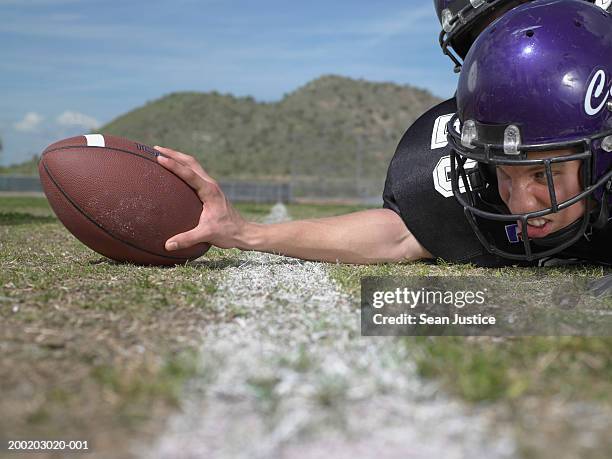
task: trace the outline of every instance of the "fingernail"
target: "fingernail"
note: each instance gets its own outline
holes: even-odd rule
[[[170,242],[166,244],[166,248],[168,251],[172,251],[177,249],[178,248],[178,244],[175,242]]]

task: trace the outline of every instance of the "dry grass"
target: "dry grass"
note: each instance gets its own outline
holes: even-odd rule
[[[80,244],[54,218],[44,199],[28,198],[1,198],[0,203],[0,392],[0,431],[4,438],[87,438],[96,450],[113,450],[114,457],[129,457],[128,442],[136,436],[152,435],[168,414],[176,408],[184,381],[202,372],[196,350],[208,324],[233,319],[211,307],[210,302],[225,268],[236,263],[236,252],[211,250],[203,261],[173,268],[151,268],[117,264],[96,254]],[[257,217],[259,208],[255,208],[252,216]]]

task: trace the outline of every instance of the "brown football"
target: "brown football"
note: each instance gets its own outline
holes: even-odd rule
[[[209,249],[210,245],[202,243],[190,248],[171,252],[165,250],[165,241],[174,235],[190,230],[197,225],[202,211],[202,203],[194,190],[178,177],[157,163],[156,158],[160,153],[148,146],[110,135],[92,134],[64,139],[45,148],[39,163],[39,174],[45,194],[56,215],[70,232],[91,249],[116,261],[147,265],[174,265],[198,258]]]

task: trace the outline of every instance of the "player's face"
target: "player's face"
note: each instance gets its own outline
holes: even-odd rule
[[[542,210],[551,207],[551,203],[544,166],[497,166],[497,173],[499,194],[512,214],[522,214]],[[532,238],[541,238],[564,228],[583,216],[586,203],[582,200],[571,206],[556,213],[550,214],[543,217],[528,220],[527,235]],[[556,198],[559,204],[579,194],[582,190],[580,175],[580,161],[570,161],[551,164]],[[530,159],[541,159],[549,157],[571,154],[570,149],[529,154]],[[523,231],[520,220],[518,230]]]

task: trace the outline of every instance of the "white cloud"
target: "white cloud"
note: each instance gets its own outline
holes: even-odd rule
[[[63,126],[76,126],[85,128],[90,129],[95,129],[100,126],[100,122],[94,118],[90,116],[78,112],[70,111],[65,111],[60,115],[56,118],[57,123]]]
[[[13,127],[19,131],[35,131],[44,119],[44,117],[39,114],[35,112],[28,112],[24,117],[24,119],[18,122],[14,123]]]

